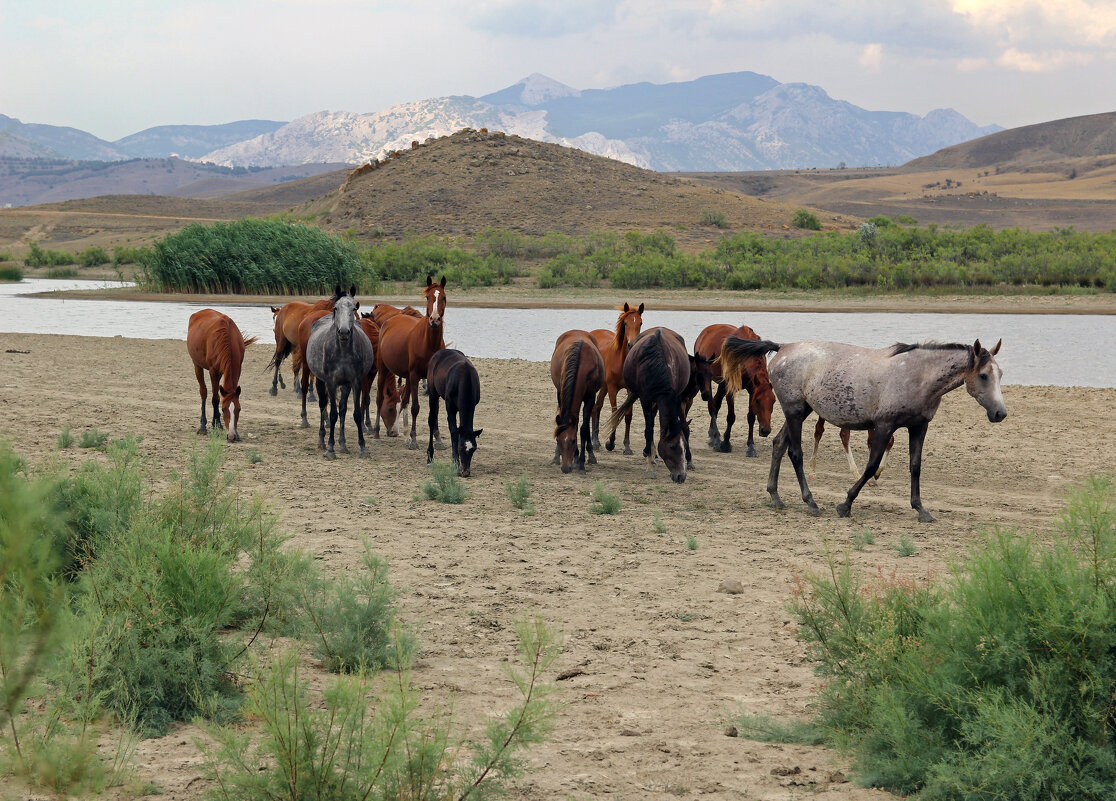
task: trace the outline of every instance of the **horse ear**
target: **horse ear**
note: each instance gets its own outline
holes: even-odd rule
[[[447,280],[445,275],[443,275],[440,282],[441,287],[444,288],[446,285]]]
[[[241,386],[238,385],[235,393],[238,398],[241,394]]]
[[[355,304],[354,309],[356,310],[360,308],[360,304],[358,300]]]
[[[627,313],[630,311],[630,307],[628,302],[625,302],[623,306],[623,312]]]
[[[478,429],[473,432],[473,435],[474,439],[478,437],[483,433],[483,429]]]
[[[355,285],[351,285],[349,291],[349,295],[353,296],[355,299],[355,296],[357,289]]]
[[[989,352],[993,357],[997,355],[1001,348],[1002,344],[1002,337],[993,348]]]
[[[432,275],[428,273],[427,278],[426,284],[428,287],[433,284]]]
[[[641,303],[638,308],[638,312],[641,316],[644,311],[645,307],[645,303]]]
[[[218,388],[218,394],[223,397],[226,393],[226,391],[223,386],[219,385]]]
[[[979,357],[982,351],[982,347],[980,343],[979,339],[974,342],[973,348],[974,356]]]
[[[340,284],[336,284],[334,290],[334,297],[339,298],[343,294]]]
[[[556,415],[555,418],[555,424],[557,425],[561,425],[561,415]]]

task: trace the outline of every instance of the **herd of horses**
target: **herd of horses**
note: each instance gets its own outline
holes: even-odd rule
[[[624,421],[623,453],[631,455],[630,426],[637,402],[644,416],[644,457],[651,468],[661,459],[675,483],[683,483],[692,464],[689,411],[699,393],[709,411],[708,445],[717,452],[730,452],[736,392],[748,392],[746,456],[756,457],[755,430],[767,438],[776,399],[785,419],[774,440],[767,490],[776,509],[784,506],[777,489],[780,464],[788,453],[809,514],[821,513],[806,483],[801,430],[810,413],[817,413],[811,478],[825,422],[838,426],[855,482],[837,511],[846,518],[863,485],[878,478],[898,428],[909,430],[911,504],[921,522],[933,521],[920,496],[921,457],[926,430],[945,394],[963,385],[995,423],[1007,416],[999,381],[1003,373],[995,359],[1002,343],[988,350],[979,344],[897,344],[880,350],[813,340],[784,344],[763,340],[749,326],[709,325],[698,335],[691,354],[681,334],[665,327],[642,328],[644,305],[623,304],[614,329],[569,330],[557,338],[549,368],[556,395],[554,463],[565,473],[595,465],[605,399],[612,409],[604,424],[607,450],[614,450],[617,428]],[[379,304],[362,315],[354,287],[312,304],[294,301],[273,309],[276,347],[268,368],[275,368],[270,393],[285,385],[279,367],[290,354],[295,391],[302,399],[302,426],[307,427],[306,401],[317,396],[319,407],[319,447],[329,459],[346,452],[345,419],[351,394],[361,457],[368,456],[364,430],[379,439],[381,418],[388,436],[398,436],[410,417],[408,448],[418,449],[416,430],[423,384],[429,400],[427,462],[443,447],[438,430],[439,401],[445,400],[452,458],[459,475],[468,477],[481,429],[472,428],[481,390],[478,372],[463,352],[446,347],[443,332],[446,304],[445,277],[438,283],[429,275],[424,292],[425,311]],[[237,441],[241,388],[238,384],[244,352],[257,338],[243,338],[231,318],[208,308],[191,315],[187,343],[202,397],[201,433],[207,433],[207,369],[212,387],[212,428],[227,430],[228,441]],[[849,449],[850,431],[867,430],[869,455],[865,471],[859,471]],[[716,422],[723,402],[729,404],[723,433]],[[370,413],[372,381],[376,381],[375,424]]]

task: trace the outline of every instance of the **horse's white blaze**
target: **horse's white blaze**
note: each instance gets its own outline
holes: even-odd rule
[[[467,440],[464,444],[465,451],[468,453],[475,449],[475,444],[471,441]]]

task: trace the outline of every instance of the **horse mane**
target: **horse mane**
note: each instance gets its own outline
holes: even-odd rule
[[[577,380],[581,351],[584,341],[579,339],[573,343],[567,353],[564,367],[559,416],[561,421],[568,421],[573,404]],[[565,427],[566,423],[560,421],[559,430]]]
[[[636,314],[636,310],[631,308],[627,311],[623,311],[621,306],[621,313],[618,318],[615,328],[614,339],[614,343],[615,347],[618,352],[622,351],[625,340],[624,337],[624,332],[627,320],[631,315]]]
[[[904,343],[897,343],[890,347],[888,356],[891,357],[916,350],[934,350],[943,351],[947,350],[956,351],[967,351],[969,356],[969,367],[974,366],[975,360],[972,346],[961,343],[949,343],[927,342],[910,344]]]

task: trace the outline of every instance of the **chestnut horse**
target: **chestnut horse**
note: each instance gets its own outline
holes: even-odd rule
[[[362,315],[361,326],[373,346],[376,360],[373,369],[364,379],[361,386],[361,402],[365,412],[365,427],[372,432],[371,437],[379,440],[379,432],[381,417],[389,432],[395,428],[402,390],[402,386],[397,386],[396,377],[392,374],[388,379],[388,384],[385,390],[383,402],[377,404],[377,412],[374,427],[370,415],[370,394],[373,380],[377,378],[378,370],[379,338],[380,328],[371,317]]]
[[[694,353],[713,359],[714,380],[718,383],[717,392],[708,405],[710,420],[708,443],[712,449],[725,453],[732,452],[730,439],[732,427],[736,419],[734,393],[729,391],[729,383],[725,379],[719,358],[724,340],[730,335],[758,341],[759,336],[746,324],[736,328],[727,324],[714,324],[704,328],[695,341]],[[760,437],[767,437],[771,429],[771,416],[775,401],[765,359],[754,358],[741,362],[743,371],[739,384],[749,392],[747,457],[758,457],[754,440],[755,424],[758,418]],[[717,420],[722,402],[727,399],[728,407],[723,439],[718,429]]]
[[[739,376],[739,360],[777,351],[768,369],[786,421],[775,439],[767,489],[775,509],[784,508],[778,493],[779,466],[788,450],[809,514],[821,514],[805,479],[801,438],[803,421],[812,411],[833,424],[858,430],[876,430],[866,469],[837,507],[839,517],[849,517],[854,500],[871,476],[879,469],[887,442],[898,428],[908,428],[911,482],[911,504],[921,522],[931,522],[935,518],[922,505],[920,491],[922,451],[927,429],[944,395],[964,384],[969,394],[986,410],[989,421],[996,423],[1008,415],[1000,386],[1002,371],[995,359],[1002,342],[988,351],[977,341],[971,346],[960,344],[897,344],[885,349],[870,349],[839,343],[807,341],[786,344],[729,337],[722,348],[722,367],[730,383]]]
[[[428,274],[425,291],[426,308],[424,317],[416,318],[400,313],[388,318],[380,328],[380,347],[378,365],[377,408],[383,407],[389,376],[395,375],[408,381],[404,396],[411,398],[411,433],[406,448],[417,449],[417,418],[419,407],[418,387],[421,380],[426,377],[430,358],[445,346],[443,332],[444,313],[446,305],[445,276],[436,284]],[[440,448],[445,448],[436,429],[433,434]]]
[[[373,320],[377,325],[381,325],[392,317],[401,314],[416,318],[421,318],[423,314],[410,305],[400,308],[394,307],[387,304],[375,304],[370,313],[363,314],[362,317]]]
[[[427,463],[432,462],[434,451],[433,431],[437,430],[439,398],[445,399],[447,423],[450,433],[452,458],[460,477],[469,477],[471,473],[471,460],[477,448],[477,440],[483,429],[473,429],[474,413],[480,399],[480,383],[477,371],[469,359],[459,350],[446,348],[439,351],[430,359],[427,377],[429,403],[428,426],[430,432],[427,451]]]
[[[313,309],[303,316],[298,328],[297,349],[292,348],[292,372],[296,380],[300,382],[301,410],[301,420],[300,427],[304,428],[309,426],[306,409],[307,401],[313,373],[307,368],[305,355],[313,325],[323,317],[331,315],[332,311],[328,309]]]
[[[208,434],[206,410],[207,390],[203,372],[208,369],[212,386],[212,426],[214,430],[226,428],[228,442],[241,441],[237,429],[241,405],[239,380],[245,349],[257,341],[257,337],[244,338],[235,323],[228,316],[213,309],[204,309],[191,314],[188,325],[187,348],[193,362],[202,403],[200,424],[197,434]]]
[[[643,453],[652,469],[655,463],[652,449],[656,411],[660,422],[658,453],[669,470],[672,481],[683,484],[686,477],[685,449],[687,444],[686,425],[682,411],[682,395],[691,381],[691,359],[682,337],[670,329],[656,327],[642,333],[630,350],[624,362],[624,379],[628,394],[623,403],[609,418],[606,429],[612,434],[637,400],[641,403],[645,424],[645,447]]]
[[[604,384],[605,364],[595,339],[589,332],[574,329],[566,332],[558,337],[550,364],[550,374],[557,393],[557,412],[555,418],[555,433],[556,445],[553,463],[560,464],[563,473],[569,473],[574,467],[583,473],[586,463],[595,464],[591,433],[592,408],[598,392]],[[580,438],[578,424],[579,406],[581,410]]]
[[[331,310],[338,296],[322,299],[312,304],[296,301],[289,302],[281,307],[271,307],[274,317],[274,333],[276,345],[275,352],[267,368],[274,367],[273,383],[269,393],[273,396],[277,395],[277,387],[282,381],[280,373],[281,363],[287,355],[292,354],[292,370],[295,393],[300,393],[298,369],[293,366],[297,362],[299,342],[299,327],[304,317],[312,310]]]
[[[596,448],[600,448],[599,430],[601,412],[607,394],[613,413],[617,407],[617,392],[625,387],[623,379],[623,363],[631,346],[640,333],[642,324],[642,314],[645,308],[643,302],[635,309],[625,301],[613,332],[607,329],[596,329],[590,332],[597,344],[605,364],[605,384],[598,393],[592,414],[593,443]],[[631,455],[630,439],[631,412],[625,417],[624,454]],[[615,434],[607,440],[606,449],[612,451],[615,445]]]
[[[839,431],[839,437],[851,471],[854,477],[859,477],[861,473],[857,467],[854,458],[851,453],[850,441],[851,429],[843,426]],[[816,476],[817,455],[820,441],[823,434],[826,420],[819,417],[815,427],[813,448],[810,471],[807,476],[812,479]],[[889,440],[879,467],[868,482],[868,486],[874,486],[882,473],[887,457],[894,445],[894,433]],[[867,436],[868,446],[870,452],[875,438],[875,430],[870,429]]]

